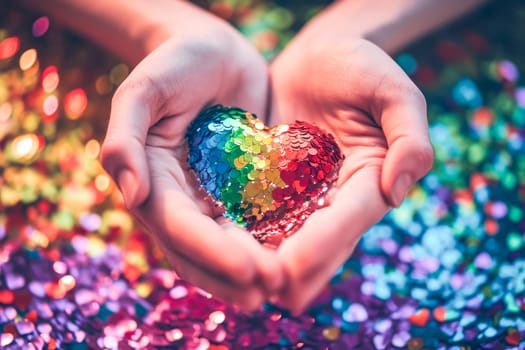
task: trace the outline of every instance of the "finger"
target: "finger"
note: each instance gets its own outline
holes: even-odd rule
[[[382,83],[377,92],[378,99],[376,102],[382,107],[380,111],[380,123],[388,144],[388,149],[385,159],[381,176],[381,185],[382,191],[390,204],[396,207],[400,205],[411,185],[425,175],[432,167],[434,155],[428,132],[425,98],[405,75],[398,85],[392,86],[388,83]]]
[[[202,69],[198,69],[205,51],[183,45],[172,39],[162,45],[144,59],[118,88],[112,100],[111,113],[106,136],[101,153],[103,165],[119,186],[128,207],[132,208],[145,201],[150,189],[149,168],[146,159],[145,148],[146,142],[164,143],[160,146],[172,147],[180,142],[190,121],[203,106],[210,101],[217,90],[217,82],[214,78],[220,70],[220,65],[215,60]],[[149,135],[150,128],[159,122],[167,114],[178,117],[175,122],[170,123],[172,129],[164,127]],[[205,85],[200,83],[204,74],[211,78],[212,83]]]
[[[240,33],[234,32],[236,38],[235,45],[239,46],[238,51],[244,53],[241,55],[234,55],[228,58],[228,67],[235,71],[228,74],[237,81],[227,81],[231,84],[222,84],[223,88],[229,86],[229,88],[223,90],[214,102],[229,106],[236,106],[256,115],[260,119],[265,120],[268,111],[269,77],[268,65],[264,59],[250,43]]]
[[[141,81],[132,77],[125,81],[117,91],[113,98],[110,119],[105,140],[102,147],[101,158],[102,163],[107,172],[112,176],[122,193],[127,207],[132,208],[144,201],[149,192],[150,187],[149,170],[144,147],[148,130],[151,123],[151,106],[155,99],[151,81],[147,80]]]
[[[369,167],[355,173],[337,192],[330,206],[320,209],[310,216],[303,226],[296,234],[285,240],[278,250],[278,254],[285,267],[290,282],[281,296],[281,302],[294,312],[301,312],[321,290],[329,280],[337,269],[351,254],[363,233],[372,225],[379,221],[388,209],[376,182],[369,179],[378,179],[379,168]]]
[[[381,127],[387,140],[388,148],[381,176],[381,188],[384,195],[389,204],[396,207],[400,205],[411,185],[426,174],[432,168],[433,158],[433,151],[428,132],[426,104],[424,96],[411,80],[393,60],[377,48],[379,54],[383,57],[382,74],[375,77],[372,88],[373,92],[369,99],[371,113]]]
[[[254,284],[248,285],[241,285],[233,284],[229,281],[212,274],[196,265],[191,261],[180,255],[174,254],[167,252],[168,261],[182,279],[210,293],[215,297],[228,304],[232,304],[237,305],[243,312],[250,312],[255,310],[261,306],[265,299],[265,294],[261,287]]]
[[[220,225],[208,216],[213,215],[210,202],[199,197],[200,193],[191,188],[178,160],[174,156],[177,152],[148,146],[148,161],[152,170],[152,192],[151,196],[144,205],[134,210],[135,214],[152,233],[162,239],[164,245],[174,251],[184,255],[202,268],[219,275],[223,278],[228,278],[229,271],[234,275],[233,281],[237,281],[257,279],[269,294],[281,288],[284,280],[283,268],[275,257],[275,251],[263,247],[250,235],[243,229],[224,218],[218,220]],[[243,258],[249,261],[242,263],[238,261],[228,265],[229,259],[236,254],[239,260]],[[184,211],[191,212],[189,216],[185,216]],[[253,277],[248,271],[253,268]],[[221,256],[221,252],[226,255],[225,259]],[[235,272],[232,268],[242,271]],[[236,241],[231,244],[230,239]],[[242,277],[245,272],[248,276]],[[180,219],[175,219],[180,214]],[[210,243],[209,238],[214,238]],[[204,240],[199,237],[204,236]]]
[[[257,283],[269,295],[281,289],[284,282],[284,271],[274,253],[263,247],[251,237],[245,231],[235,227],[222,227],[218,225],[210,218],[199,213],[178,208],[180,215],[172,216],[168,224],[167,220],[154,225],[159,229],[167,230],[163,234],[156,230],[157,235],[168,251],[181,257],[196,269],[202,272],[202,276],[206,276],[215,281],[219,280],[230,285],[234,284],[246,286]],[[203,285],[196,283],[200,287],[207,289]]]
[[[347,48],[340,49],[335,57],[328,57],[329,63],[323,68],[331,78],[332,85],[325,84],[321,86],[320,91],[326,91],[323,97],[328,99],[334,95],[337,102],[357,107],[372,116],[383,132],[387,142],[388,148],[380,180],[381,189],[388,203],[393,206],[399,206],[410,186],[430,170],[433,162],[433,152],[428,131],[425,97],[394,60],[377,46],[365,40],[358,40]],[[355,86],[355,89],[348,89],[347,86]]]
[[[225,230],[211,218],[201,212],[198,202],[186,195],[184,182],[179,184],[172,174],[178,163],[176,159],[165,155],[170,152],[163,150],[153,149],[147,153],[152,167],[152,187],[150,196],[134,213],[159,239],[166,248],[171,252],[183,255],[200,266],[212,271],[218,276],[240,284],[248,284],[253,282],[257,277],[256,263],[252,254],[257,249],[263,250],[247,232],[229,229]]]
[[[285,278],[284,269],[278,258],[275,250],[263,246],[249,235],[247,235],[245,230],[241,229],[239,226],[228,220],[221,219],[220,222],[221,227],[226,231],[231,231],[232,233],[242,246],[245,251],[255,260],[257,279],[259,283],[264,289],[267,294],[270,295],[281,290],[285,282]]]
[[[157,191],[152,191],[151,195],[141,208],[141,213],[137,214],[141,219],[159,239],[168,251],[185,256],[196,264],[211,271],[219,277],[240,284],[249,284],[254,282],[256,275],[255,264],[249,255],[229,232],[225,231],[210,218],[200,213],[193,203],[180,192],[167,189],[160,196]]]

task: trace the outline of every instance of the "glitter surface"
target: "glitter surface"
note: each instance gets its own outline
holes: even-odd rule
[[[521,0],[492,3],[470,19],[463,19],[455,26],[425,39],[394,57],[427,96],[430,131],[437,158],[433,170],[414,187],[401,207],[393,211],[365,234],[355,251],[305,313],[296,317],[271,304],[248,316],[177,278],[165,263],[158,249],[132,220],[114,186],[97,161],[112,94],[130,69],[84,41],[59,30],[50,19],[9,9],[0,13],[0,348],[5,349],[293,349],[456,349],[525,349],[525,34],[522,30],[525,6]],[[301,16],[317,11],[304,11],[303,2],[296,2],[301,11],[253,1],[238,3],[220,0],[208,2],[211,9],[234,23],[271,58],[301,24]],[[49,95],[57,104],[46,115],[43,105]]]
[[[279,125],[271,129],[253,115],[240,109],[231,107],[214,106],[202,112],[188,129],[187,136],[189,147],[189,164],[196,174],[202,188],[225,209],[225,215],[250,231],[262,242],[286,237],[294,232],[310,214],[318,208],[323,198],[336,180],[343,156],[332,135],[326,133],[314,125],[299,121],[289,125]]]

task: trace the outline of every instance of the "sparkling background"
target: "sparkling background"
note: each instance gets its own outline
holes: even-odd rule
[[[296,318],[270,305],[252,315],[244,315],[180,280],[165,265],[160,254],[125,211],[119,194],[97,161],[111,94],[128,73],[130,68],[55,25],[47,18],[10,9],[0,14],[0,228],[0,349],[100,348],[263,349],[295,348],[308,349],[486,349],[525,349],[525,78],[525,5],[517,0],[494,2],[471,18],[424,39],[394,57],[425,93],[429,107],[430,129],[436,153],[436,166],[410,193],[407,200],[365,235],[354,255],[343,266],[306,314]],[[297,11],[253,1],[211,1],[207,5],[215,12],[237,24],[267,58],[273,57],[301,23],[319,9],[296,1]]]

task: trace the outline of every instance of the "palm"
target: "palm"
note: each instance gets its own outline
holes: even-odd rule
[[[404,189],[428,170],[432,158],[429,152],[424,103],[420,93],[394,62],[379,49],[365,40],[353,40],[335,47],[324,47],[320,50],[308,51],[303,43],[294,43],[272,64],[272,123],[290,123],[297,119],[315,123],[334,135],[345,156],[336,187],[331,196],[328,206],[317,211],[308,219],[300,230],[281,245],[278,253],[290,277],[288,288],[282,295],[282,302],[295,311],[301,310],[317,294],[333,273],[350,255],[363,232],[382,217],[388,210],[391,204],[398,205],[405,193],[395,193],[399,177],[409,178]],[[403,172],[410,175],[399,176]],[[417,135],[422,129],[423,135]]]
[[[194,178],[188,169],[185,133],[193,119],[203,109],[213,104],[235,105],[262,114],[266,106],[267,70],[264,60],[244,42],[237,43],[240,53],[233,56],[223,46],[193,41],[183,42],[176,38],[164,43],[138,65],[116,93],[112,105],[112,114],[104,146],[103,161],[106,168],[116,179],[131,210],[160,243],[172,265],[182,277],[230,302],[237,302],[249,310],[261,303],[264,297],[264,291],[279,287],[280,266],[270,257],[274,253],[265,249],[239,228],[218,218],[214,205],[196,189]]]
[[[383,131],[370,110],[370,99],[378,87],[373,82],[362,80],[376,78],[377,83],[382,81],[362,50],[357,50],[364,60],[356,59],[350,68],[346,60],[339,59],[336,50],[331,57],[325,50],[320,57],[303,58],[300,65],[294,64],[295,69],[286,69],[287,62],[277,60],[272,67],[272,81],[274,90],[271,123],[290,123],[298,119],[315,124],[334,135],[345,156],[336,188],[340,188],[358,173],[366,173],[369,184],[374,184],[376,193],[381,194],[380,181],[381,170],[388,148],[387,140]],[[340,72],[346,73],[346,79],[342,81]],[[369,90],[363,92],[363,87]]]

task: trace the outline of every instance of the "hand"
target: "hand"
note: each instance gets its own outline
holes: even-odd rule
[[[280,303],[295,312],[303,310],[326,284],[338,267],[350,256],[363,232],[369,227],[381,219],[391,206],[399,206],[410,186],[430,169],[433,161],[433,153],[428,134],[425,100],[422,94],[398,66],[380,49],[366,40],[357,38],[342,39],[337,42],[308,40],[308,36],[300,36],[281,54],[271,66],[272,88],[272,123],[289,123],[298,119],[314,123],[333,134],[346,157],[343,163],[335,190],[329,198],[329,205],[313,213],[299,231],[282,243],[278,250],[278,255],[284,266],[289,278],[288,284],[280,296]]]
[[[170,26],[162,26],[154,38],[166,37],[162,44],[138,64],[113,97],[110,121],[102,150],[102,163],[119,187],[130,210],[157,239],[177,273],[186,280],[208,291],[227,302],[238,304],[243,310],[251,310],[259,306],[272,293],[280,288],[283,280],[283,272],[273,252],[263,247],[246,232],[233,224],[219,220],[213,205],[198,192],[188,171],[185,132],[192,119],[204,108],[217,103],[236,106],[264,115],[268,88],[268,75],[266,63],[250,45],[228,25],[206,13],[195,8],[185,23],[177,22],[172,35]]]

